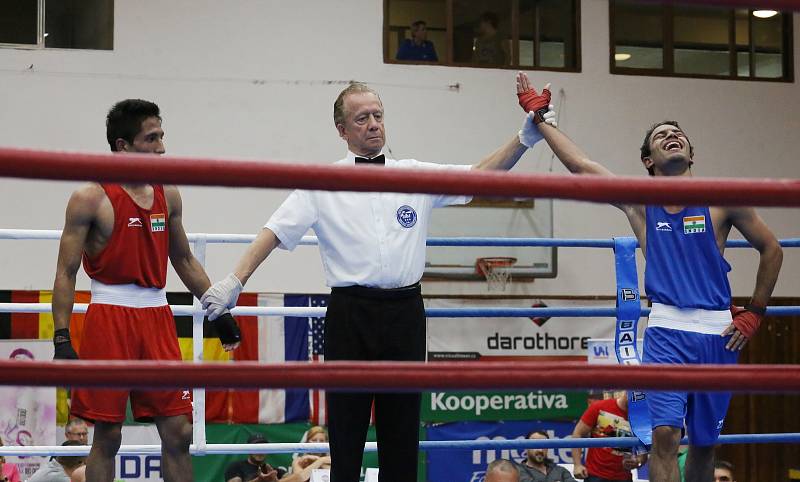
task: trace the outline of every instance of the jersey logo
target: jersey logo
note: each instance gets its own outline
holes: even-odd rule
[[[165,231],[165,214],[151,214],[150,217],[150,227],[152,232],[161,232]]]
[[[190,398],[190,392],[187,390],[183,390],[181,399],[184,400],[189,400]]]
[[[691,216],[683,218],[684,232],[685,234],[704,233],[705,231],[705,215],[699,216]]]
[[[407,205],[402,205],[397,211],[396,215],[398,223],[405,228],[411,228],[416,224],[417,220],[417,214],[415,210],[411,207]]]
[[[657,222],[656,231],[672,232],[673,230],[669,222]]]
[[[143,225],[141,219],[138,217],[130,217],[129,220],[127,227],[142,227]]]

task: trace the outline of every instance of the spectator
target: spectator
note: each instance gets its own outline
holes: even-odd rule
[[[715,462],[714,469],[714,482],[735,482],[735,479],[733,475],[734,467],[730,462],[720,460]]]
[[[18,468],[16,464],[12,463],[7,463],[4,456],[0,456],[0,482],[20,482],[20,477]],[[3,446],[2,438],[0,438],[0,447]]]
[[[519,465],[520,473],[520,482],[576,482],[567,469],[557,465],[547,457],[548,449],[540,448],[526,450],[526,459]],[[543,431],[535,431],[529,434],[527,438],[532,440],[549,439],[549,435]]]
[[[317,453],[313,454],[309,453],[297,457],[293,460],[291,474],[281,479],[284,482],[308,482],[314,469],[329,469],[331,462],[330,456],[325,453]],[[312,443],[328,443],[328,434],[326,428],[319,426],[313,426],[307,432],[305,438],[305,442]]]
[[[231,463],[225,471],[224,478],[226,482],[274,482],[280,480],[287,472],[279,468],[275,469],[265,462],[266,455],[262,454],[250,454],[246,460]],[[259,433],[253,433],[247,440],[247,444],[269,443],[265,436]]]
[[[588,450],[585,466],[582,462],[583,449],[575,447],[572,451],[574,466],[573,472],[576,478],[585,479],[590,482],[619,481],[627,481],[632,479],[631,469],[637,468],[646,461],[646,455],[635,455],[616,449],[604,447]],[[584,413],[573,431],[573,438],[600,437],[627,437],[632,436],[628,415],[628,406],[627,393],[623,391],[618,393],[615,397],[594,402],[589,407]]]
[[[27,482],[71,482],[71,477],[74,471],[84,466],[86,456],[57,456],[41,467],[35,472]],[[86,445],[74,440],[68,440],[62,443],[62,446],[79,446]]]
[[[481,64],[502,65],[506,65],[507,61],[505,49],[503,47],[502,39],[499,38],[498,31],[499,20],[497,14],[488,10],[482,14],[479,19],[478,32],[478,37],[476,38],[473,53],[473,62]]]
[[[88,427],[86,423],[83,419],[75,417],[69,420],[65,426],[65,439],[78,441],[82,445],[88,445]]]
[[[411,39],[404,39],[397,51],[396,60],[412,60],[438,62],[438,57],[436,53],[434,44],[427,40],[427,35],[426,22],[422,20],[417,20],[411,24]]]
[[[515,463],[508,460],[502,459],[497,459],[490,463],[487,468],[484,482],[520,482],[520,472]]]

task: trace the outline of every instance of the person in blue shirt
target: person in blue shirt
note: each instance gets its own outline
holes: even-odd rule
[[[427,24],[422,19],[411,23],[411,32],[412,38],[404,40],[398,49],[396,56],[396,60],[411,60],[437,62],[438,58],[436,53],[434,44],[427,40]]]
[[[754,209],[747,207],[657,206],[615,204],[627,217],[646,259],[645,288],[652,305],[644,342],[643,362],[666,364],[735,364],[740,350],[755,333],[764,316],[782,264],[782,250],[776,238]],[[646,392],[652,423],[652,448],[649,459],[651,480],[662,482],[680,482],[677,455],[684,423],[689,437],[689,448],[686,464],[686,482],[713,481],[714,469],[714,445],[722,428],[730,399],[730,393]],[[524,73],[517,75],[517,89],[520,105],[537,120],[540,133],[567,169],[576,174],[613,175],[607,168],[589,158],[565,135],[556,128],[552,106],[548,107],[549,91],[537,94]],[[651,176],[691,177],[694,160],[693,146],[676,121],[664,121],[653,125],[646,133],[640,152],[641,161]],[[731,291],[726,274],[732,269],[723,256],[726,240],[734,226],[759,253],[760,257],[754,290],[749,304],[743,308],[731,306]]]

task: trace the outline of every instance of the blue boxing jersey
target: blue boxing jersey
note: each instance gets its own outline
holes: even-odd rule
[[[678,213],[670,214],[661,206],[646,206],[646,253],[645,290],[652,302],[683,308],[695,308],[709,310],[728,310],[731,300],[731,291],[727,275],[731,268],[720,252],[716,242],[713,225],[708,207],[687,207]]]

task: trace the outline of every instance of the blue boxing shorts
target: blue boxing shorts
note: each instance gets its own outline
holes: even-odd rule
[[[694,309],[683,309],[654,302],[644,340],[643,364],[736,364],[739,352],[724,349],[730,337],[719,336],[732,321],[729,310],[717,311]],[[690,445],[705,446],[714,445],[722,429],[730,400],[732,394],[724,392],[678,392],[648,391],[646,395],[653,428],[664,426],[683,428],[685,423]]]

